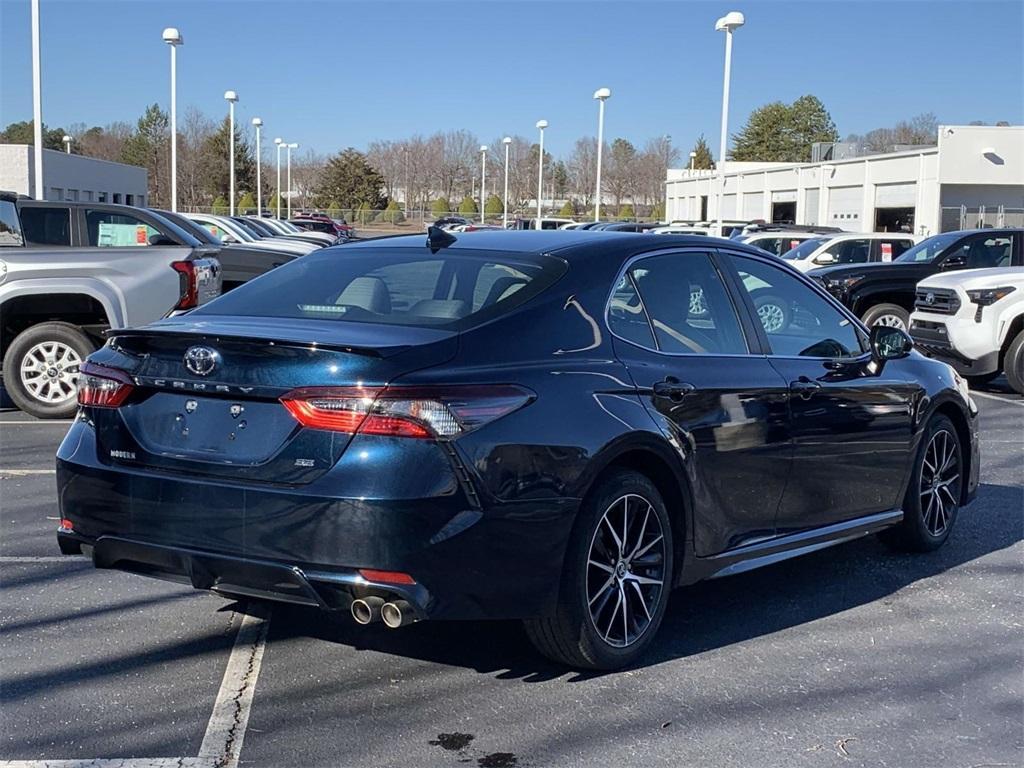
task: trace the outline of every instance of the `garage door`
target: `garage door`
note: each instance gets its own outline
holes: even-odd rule
[[[806,190],[805,199],[805,204],[802,219],[802,223],[808,225],[819,225],[818,216],[820,196],[820,188],[811,188]]]
[[[901,208],[914,207],[916,200],[916,183],[903,183],[901,184],[885,184],[876,186],[875,199],[875,207],[882,208],[896,207]]]
[[[764,192],[746,194],[743,199],[743,214],[742,218],[750,220],[764,218]]]
[[[838,187],[827,190],[828,196],[828,212],[826,224],[855,232],[861,225],[861,213],[863,189],[860,185],[851,187]]]
[[[736,219],[736,206],[737,208],[736,194],[728,194],[723,196],[722,201],[722,210],[721,219]]]

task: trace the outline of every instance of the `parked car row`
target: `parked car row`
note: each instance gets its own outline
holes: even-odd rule
[[[332,225],[331,233],[311,231],[290,222],[265,217],[188,214],[107,203],[39,201],[0,192],[0,352],[4,389],[17,407],[36,417],[64,418],[76,409],[76,383],[81,362],[103,342],[106,330],[143,325],[175,312],[187,311],[299,257],[349,239]],[[296,219],[320,225],[321,220],[312,216]]]

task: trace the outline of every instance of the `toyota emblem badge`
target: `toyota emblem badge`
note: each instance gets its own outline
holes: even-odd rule
[[[935,302],[935,294],[932,292],[927,292],[925,298],[925,303],[932,306]]]
[[[199,376],[206,376],[213,372],[217,365],[220,359],[219,353],[215,350],[206,346],[192,346],[186,350],[183,358],[185,366],[190,372]]]

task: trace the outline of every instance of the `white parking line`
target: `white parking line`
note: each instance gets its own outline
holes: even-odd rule
[[[0,556],[0,564],[10,563],[13,564],[36,563],[54,563],[58,562],[76,564],[82,563],[91,564],[90,560],[62,555],[55,556]]]
[[[0,760],[0,768],[238,768],[239,760],[256,684],[262,662],[270,620],[269,608],[264,616],[253,614],[244,614],[229,657],[225,672],[203,740],[198,757],[120,758],[36,760]]]
[[[971,390],[971,396],[981,397],[985,399],[993,400],[1019,406],[1024,406],[1024,400],[1013,400],[997,395],[975,391]]]
[[[53,475],[57,471],[54,469],[16,469],[0,468],[0,475],[13,476],[12,477],[38,475]]]

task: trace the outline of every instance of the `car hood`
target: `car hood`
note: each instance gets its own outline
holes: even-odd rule
[[[1004,267],[954,271],[935,275],[928,278],[920,283],[920,287],[955,289],[959,286],[965,289],[976,289],[993,288],[1007,285],[1024,286],[1024,268],[1018,267]]]
[[[894,262],[878,262],[867,264],[840,265],[820,268],[812,270],[808,274],[813,277],[829,280],[841,280],[857,276],[873,278],[898,279],[906,277],[923,276],[935,271],[934,265],[927,263],[914,264],[910,263],[905,264]]]

